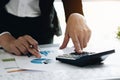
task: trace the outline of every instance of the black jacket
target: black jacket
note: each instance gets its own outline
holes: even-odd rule
[[[33,33],[33,30],[35,28],[31,28],[27,25],[24,25],[31,30],[30,32],[32,32],[31,35],[34,37],[39,37],[36,39],[39,40],[43,39],[44,42],[46,39],[46,42],[48,37],[48,40],[51,36],[56,35],[58,36],[61,35],[61,29],[59,25],[59,23],[55,9],[53,5],[54,0],[40,0],[40,4],[39,2],[40,5],[41,15],[39,19],[37,21],[39,25],[39,20],[41,24],[40,29],[38,28],[40,27],[36,27],[35,26],[36,30],[35,29]],[[28,21],[29,23],[29,20],[25,20],[23,21],[23,18],[20,22],[19,19],[17,22],[18,17],[16,20],[17,21],[13,21],[16,19],[12,19],[12,17],[5,12],[5,5],[10,1],[8,0],[0,0],[0,33],[2,33],[2,32],[11,30],[11,32],[14,32],[14,35],[18,35],[18,31],[20,34],[25,33],[29,30],[27,28],[25,31],[25,29],[22,24],[22,29],[21,29],[21,25],[19,25],[22,20],[23,22],[24,24],[24,21]],[[64,8],[65,12],[66,21],[67,21],[70,14],[73,13],[78,13],[83,14],[82,5],[82,0],[61,0],[63,3]],[[8,27],[5,26],[7,25],[6,22],[9,24],[12,24],[10,23],[14,24],[14,23],[16,24],[14,28],[13,26],[13,29],[12,29]],[[45,38],[45,33],[48,36],[46,37]],[[17,30],[12,30],[15,28]],[[41,30],[41,34],[40,32],[39,30]],[[31,25],[28,23],[27,23],[27,24]],[[19,30],[20,27],[21,30]],[[40,35],[41,38],[39,38]],[[35,20],[34,22],[36,22]],[[17,24],[17,28],[16,26]],[[42,25],[42,29],[41,27]],[[11,25],[10,26],[11,28]],[[20,32],[21,31],[23,32]]]
[[[53,27],[54,34],[58,36],[61,35],[61,31],[58,20],[56,12],[53,5],[54,0],[40,0],[40,4],[39,2],[40,6],[41,12],[41,22],[42,20],[41,24],[42,23],[48,24],[52,29]],[[5,6],[9,1],[10,0],[0,0],[0,33],[4,31],[2,28],[1,24],[3,23],[1,21],[5,19],[8,19],[4,16],[3,18]]]

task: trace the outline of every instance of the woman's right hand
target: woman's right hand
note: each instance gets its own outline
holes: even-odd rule
[[[38,42],[30,36],[28,35],[21,36],[17,38],[17,39],[13,37],[10,33],[7,33],[0,35],[0,43],[1,47],[5,48],[3,49],[10,53],[17,55],[21,55],[24,54],[25,55],[29,52],[35,56],[39,58],[41,57],[39,53],[38,46]],[[32,45],[32,49],[31,47]]]

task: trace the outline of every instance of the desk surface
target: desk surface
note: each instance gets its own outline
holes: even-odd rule
[[[16,72],[4,74],[0,74],[0,80],[91,80],[104,79],[102,80],[108,79],[119,80],[120,78],[120,43],[120,39],[119,41],[116,37],[116,32],[118,24],[115,22],[119,22],[120,17],[117,17],[117,15],[113,15],[116,17],[110,16],[113,14],[110,14],[111,9],[108,9],[112,7],[108,4],[104,4],[106,5],[104,6],[102,5],[102,6],[104,10],[109,12],[109,15],[105,15],[105,13],[99,13],[102,10],[100,6],[102,3],[95,3],[94,5],[92,1],[92,3],[88,3],[86,2],[84,6],[84,9],[87,5],[88,8],[85,9],[85,11],[90,13],[89,15],[86,15],[86,12],[85,15],[88,20],[90,27],[92,30],[92,34],[90,42],[85,50],[88,51],[94,51],[96,52],[112,49],[114,48],[116,52],[115,54],[111,55],[105,60],[103,65],[90,66],[84,67],[80,67],[74,70],[54,71],[47,71],[49,72],[43,71],[34,71],[30,70],[28,71]],[[115,10],[120,7],[117,6],[120,6],[117,2],[112,9],[113,11],[111,11],[116,13],[114,10]],[[1,65],[2,66],[0,63],[0,73],[4,73],[5,71],[1,69]],[[92,14],[94,11],[95,11],[96,15]],[[96,11],[97,9],[100,10],[99,12]],[[95,6],[99,8],[95,9]],[[99,16],[99,14],[103,16],[104,17]],[[108,19],[111,21],[113,22],[109,22]],[[98,20],[100,20],[100,24],[99,22]],[[90,16],[91,14],[93,15],[91,16]],[[117,12],[118,13],[119,15],[119,12]],[[93,10],[94,8],[95,10]],[[93,11],[91,11],[92,9]],[[107,8],[106,6],[107,5]],[[88,9],[89,8],[89,11]],[[111,19],[112,18],[114,19]]]
[[[120,77],[120,63],[118,62],[120,59],[119,49],[116,49],[119,47],[114,47],[116,52],[108,57],[103,63],[105,64],[99,65],[94,65],[83,67],[71,66],[70,64],[69,66],[66,64],[68,68],[71,68],[71,71],[70,69],[66,70],[44,71],[30,70],[26,70],[18,72],[7,73],[3,74],[0,75],[0,79],[3,80],[35,80],[33,79],[38,80],[89,80],[87,79],[92,80],[103,79],[101,80],[108,79],[119,79]],[[102,49],[103,51],[103,48],[100,49],[100,47],[101,46],[95,46],[97,47],[93,49],[98,51]],[[91,45],[91,47],[86,49],[87,50],[91,49],[92,47]],[[98,47],[99,47],[99,49],[97,48]],[[1,52],[2,54],[2,49]],[[115,46],[117,46],[116,44]],[[110,46],[109,48],[111,48]],[[7,66],[9,66],[8,64]]]

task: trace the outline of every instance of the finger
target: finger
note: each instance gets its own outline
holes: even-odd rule
[[[28,51],[32,54],[38,58],[42,57],[41,56],[37,50],[33,48],[29,48],[29,50]]]
[[[65,35],[63,42],[60,48],[60,49],[64,49],[67,45],[69,41],[69,36],[67,35]]]
[[[85,48],[87,46],[87,42],[88,36],[87,32],[84,28],[84,31],[82,35],[80,35],[82,40],[81,41],[80,39],[81,43],[82,48]]]
[[[16,46],[17,48],[21,53],[22,54],[26,54],[28,51],[26,47],[24,45],[20,44]]]
[[[84,38],[85,36],[83,31],[82,34],[81,32],[78,36],[78,38],[80,45],[82,51],[84,47]]]
[[[16,48],[18,47],[12,47],[11,51],[12,50],[10,53],[14,54],[18,56],[22,55],[21,54],[21,51],[20,53],[19,49]]]
[[[38,42],[30,36],[26,35],[28,36],[24,36],[24,37],[28,42],[30,45],[31,47],[31,44],[34,48],[34,49],[38,50]]]
[[[87,45],[87,44],[89,41],[91,34],[90,30],[88,29],[86,29],[84,33],[84,42],[82,43],[84,43],[83,47],[85,48]]]
[[[91,32],[89,28],[88,35],[87,43],[88,42],[89,42],[91,36]]]
[[[82,51],[81,46],[79,45],[81,45],[76,35],[72,36],[71,37],[72,41],[74,45],[75,49],[78,53],[81,53]]]
[[[27,51],[27,48],[23,47],[25,46],[20,43],[18,41],[16,44],[16,48],[20,51],[21,55],[23,53],[24,55]]]
[[[27,42],[26,45],[25,45],[27,49],[27,52],[29,52],[35,56],[39,58],[41,57],[38,50],[36,50],[33,46],[28,44]],[[25,54],[27,54],[26,52]]]
[[[27,47],[29,45],[27,41],[22,37],[19,37],[16,42],[15,41],[16,46],[22,54],[26,54],[28,52]]]

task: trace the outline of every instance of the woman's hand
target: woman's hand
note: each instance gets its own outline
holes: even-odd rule
[[[65,35],[63,43],[61,47],[59,48],[62,49],[66,47],[68,43],[70,38],[71,38],[74,45],[75,49],[76,52],[81,53],[84,47],[85,48],[86,47],[91,35],[91,31],[88,27],[84,18],[85,17],[77,13],[74,13],[70,15],[67,22]]]
[[[7,52],[12,53],[16,55],[20,55],[24,54],[25,55],[29,52],[39,58],[40,57],[41,57],[38,50],[38,45],[37,41],[32,38],[32,37],[28,35],[20,36],[20,37],[16,39],[9,33],[7,33],[0,36],[0,44]],[[31,47],[32,45],[32,49]]]

